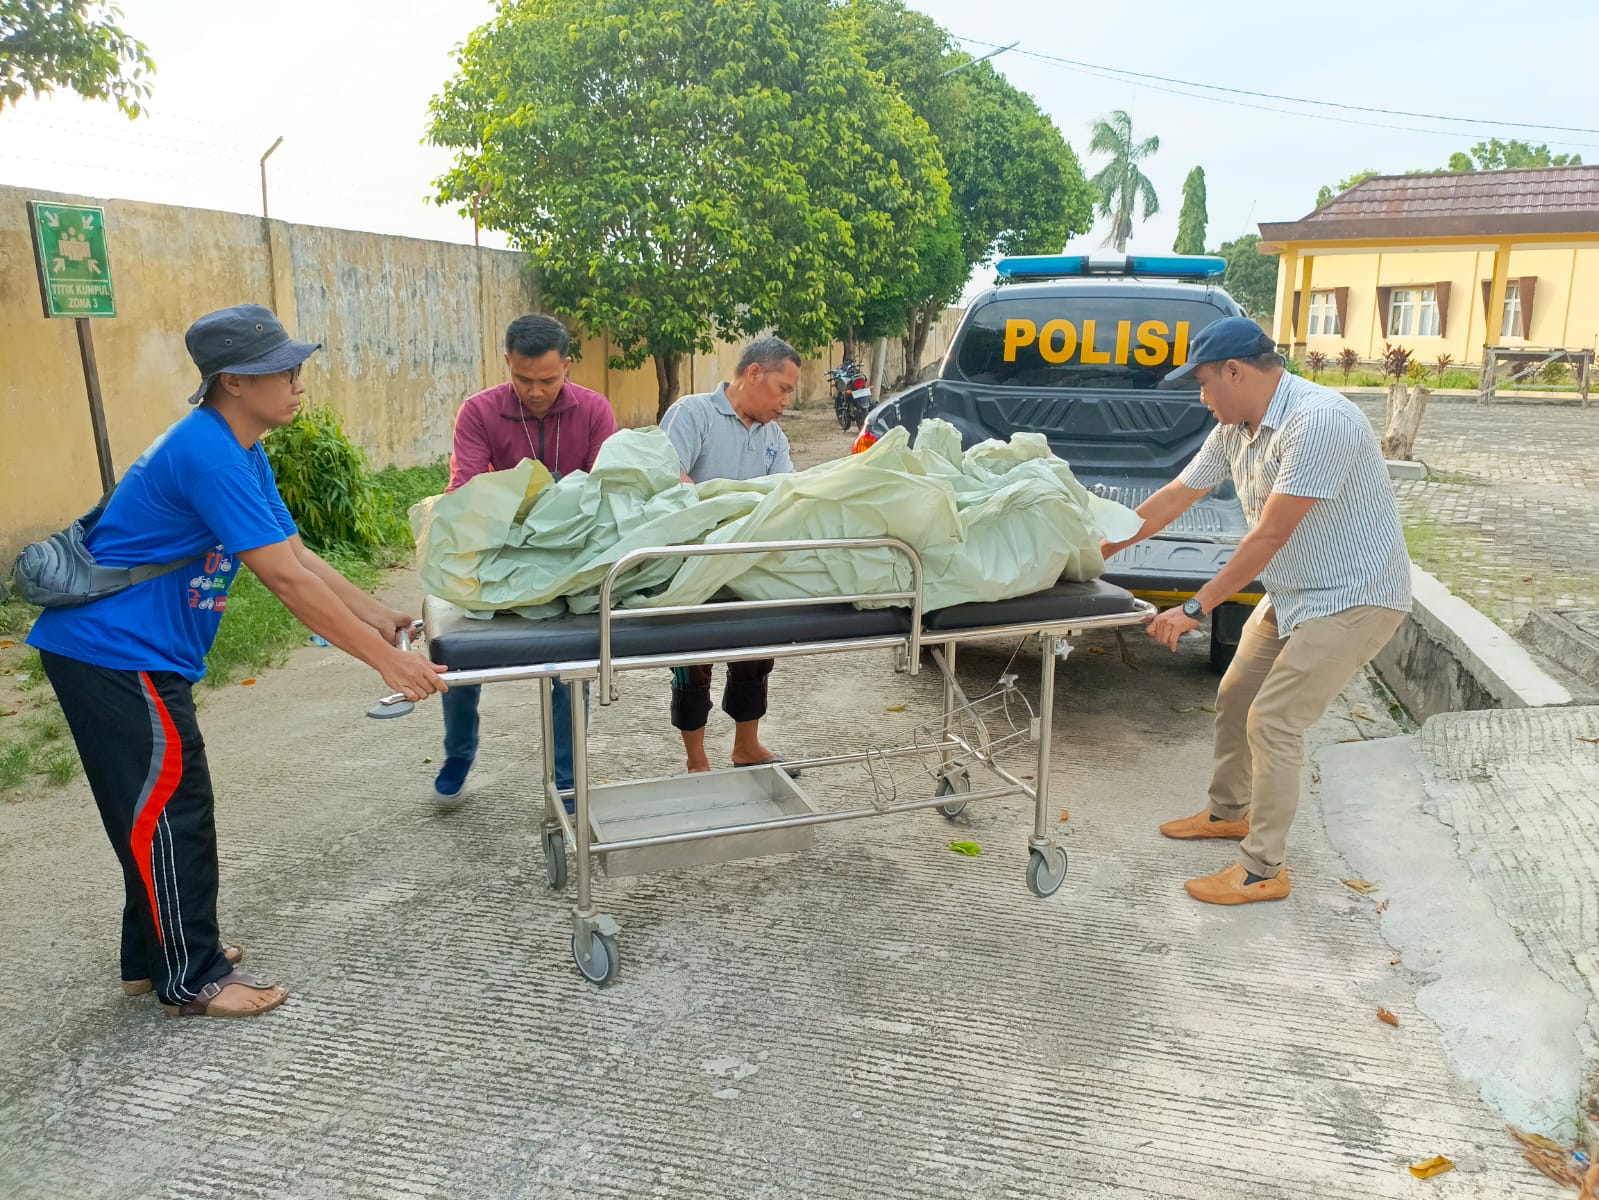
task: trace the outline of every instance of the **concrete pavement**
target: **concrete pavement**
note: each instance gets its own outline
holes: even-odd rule
[[[1228,846],[1167,843],[1154,825],[1202,804],[1214,683],[1199,645],[1169,657],[1137,636],[1135,672],[1105,639],[1080,648],[1060,671],[1054,782],[1072,869],[1057,896],[1039,901],[1024,887],[1026,812],[1015,800],[972,809],[953,827],[932,813],[822,828],[814,853],[599,884],[601,907],[622,922],[623,977],[603,992],[577,978],[567,946],[567,901],[547,888],[526,786],[537,773],[531,688],[488,688],[477,792],[456,812],[435,812],[427,793],[441,729],[435,709],[387,723],[364,719],[377,678],[332,650],[307,648],[256,684],[208,694],[201,717],[218,781],[225,932],[294,993],[282,1010],[252,1021],[171,1021],[115,987],[119,879],[83,783],[0,807],[0,1024],[8,1032],[0,1086],[0,1193],[9,1197],[990,1197],[1549,1198],[1562,1194],[1521,1164],[1496,1114],[1461,1075],[1368,901],[1338,882],[1352,871],[1329,844],[1313,791],[1296,826],[1291,900],[1226,911],[1193,904],[1180,882],[1230,861]],[[933,710],[935,677],[903,678],[875,653],[778,665],[769,743],[790,754],[878,744]],[[596,713],[594,773],[603,780],[674,769],[665,674],[626,676],[622,704]],[[1397,733],[1380,699],[1359,683],[1316,732],[1318,745]],[[1009,644],[962,652],[963,685],[980,695],[1012,656]],[[863,779],[836,771],[805,782],[826,803],[864,796]],[[1421,1183],[1404,1166],[1441,1152],[1460,1164],[1454,1173]],[[725,755],[732,731],[718,714],[711,744]],[[978,858],[951,853],[951,839],[978,841]],[[1034,687],[1034,652],[1022,652],[1023,682]]]

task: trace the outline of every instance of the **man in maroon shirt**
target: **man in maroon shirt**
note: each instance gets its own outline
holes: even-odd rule
[[[591,471],[602,442],[618,429],[613,410],[604,395],[569,382],[569,334],[558,321],[543,315],[526,315],[511,322],[506,335],[506,360],[511,380],[466,399],[455,424],[449,489],[453,490],[483,472],[513,468],[529,457],[544,464],[557,479],[572,471]],[[445,761],[435,780],[435,794],[446,802],[459,796],[478,749],[480,687],[455,687],[444,693]],[[555,777],[558,789],[569,790],[573,785],[569,684],[556,683],[553,688]]]

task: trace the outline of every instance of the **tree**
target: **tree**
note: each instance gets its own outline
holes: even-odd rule
[[[1486,171],[1532,167],[1582,165],[1580,156],[1568,154],[1553,155],[1547,144],[1533,145],[1517,139],[1506,141],[1495,138],[1475,144],[1469,154],[1457,152],[1450,157],[1448,169],[1453,172]]]
[[[1225,259],[1228,265],[1222,283],[1224,288],[1250,317],[1258,321],[1270,321],[1275,305],[1278,258],[1274,255],[1264,255],[1258,252],[1259,235],[1247,234],[1224,244],[1215,252]]]
[[[1112,159],[1089,181],[1098,195],[1098,214],[1111,220],[1111,229],[1103,244],[1114,246],[1118,253],[1124,252],[1132,233],[1136,214],[1141,207],[1142,220],[1159,212],[1159,203],[1152,183],[1140,170],[1138,164],[1158,152],[1160,138],[1152,136],[1141,142],[1134,142],[1131,118],[1125,111],[1118,110],[1093,123],[1089,153],[1110,155]]]
[[[1316,207],[1320,208],[1333,199],[1368,179],[1376,177],[1382,173],[1372,169],[1367,169],[1353,174],[1339,181],[1336,188],[1325,185],[1319,190],[1316,201]]]
[[[152,89],[147,79],[156,69],[145,45],[128,34],[117,24],[122,15],[119,7],[94,0],[0,0],[0,111],[29,94],[41,96],[63,87],[89,99],[110,100],[131,118],[138,118]]]
[[[1179,219],[1177,236],[1173,248],[1177,254],[1204,254],[1205,235],[1208,222],[1205,177],[1203,168],[1196,165],[1185,179],[1182,193],[1183,199]]]
[[[883,283],[917,270],[916,250],[948,201],[933,139],[905,104],[863,62],[839,9],[819,0],[504,0],[495,18],[472,35],[458,53],[458,72],[431,104],[430,141],[456,149],[454,168],[437,181],[439,202],[465,205],[479,197],[481,219],[528,254],[548,305],[589,331],[609,335],[618,368],[655,359],[661,412],[677,397],[682,357],[772,326],[803,350],[824,344],[883,295]]]
[[[997,74],[989,62],[976,62],[955,48],[948,32],[924,14],[906,8],[902,0],[846,0],[863,55],[929,126],[943,159],[951,190],[952,220],[938,223],[918,247],[918,270],[902,282],[903,310],[875,336],[891,336],[903,330],[908,377],[915,373],[933,323],[962,290],[974,267],[994,255],[1059,251],[1070,237],[1092,225],[1093,199],[1071,147],[1034,101]]]

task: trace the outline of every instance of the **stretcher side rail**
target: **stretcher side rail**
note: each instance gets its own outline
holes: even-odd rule
[[[907,649],[911,674],[917,673],[923,611],[924,573],[920,554],[902,539],[888,537],[740,542],[637,548],[622,555],[603,578],[599,591],[599,644],[598,687],[602,707],[618,699],[613,676],[612,623],[617,620],[715,612],[779,609],[810,604],[909,601],[911,612]],[[616,583],[626,572],[644,562],[666,558],[701,557],[734,554],[744,555],[827,550],[852,551],[885,548],[893,550],[904,556],[911,567],[912,583],[910,590],[790,599],[732,601],[710,604],[624,609],[613,608],[612,595]],[[700,658],[680,665],[691,665]]]

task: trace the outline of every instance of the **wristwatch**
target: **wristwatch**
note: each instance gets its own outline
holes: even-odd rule
[[[1198,621],[1204,614],[1203,608],[1197,597],[1192,597],[1182,604],[1182,612],[1186,617]]]

